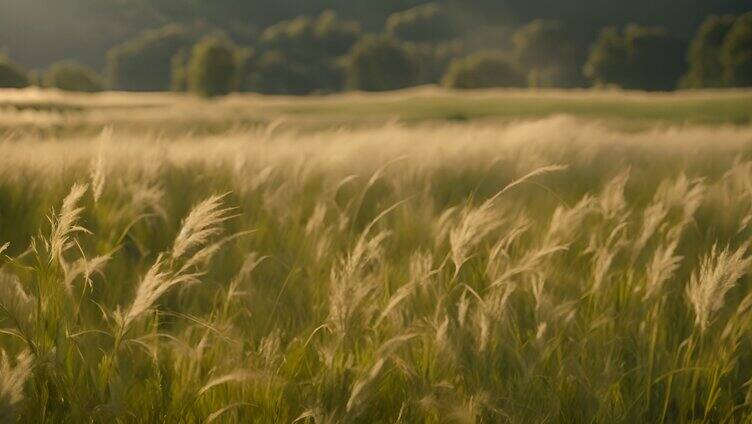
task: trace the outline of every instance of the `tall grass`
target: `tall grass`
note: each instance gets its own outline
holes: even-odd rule
[[[284,130],[230,133],[214,137],[134,137],[113,131],[65,140],[7,140],[0,148],[0,422],[487,422],[744,422],[752,420],[752,292],[750,288],[752,200],[752,131],[744,128],[678,128],[626,134],[566,117],[505,126],[455,125],[407,128],[394,124],[379,129],[330,131],[304,135]]]

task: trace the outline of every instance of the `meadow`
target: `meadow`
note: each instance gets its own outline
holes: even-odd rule
[[[411,126],[429,123],[470,123],[503,124],[523,120],[543,119],[554,115],[566,115],[598,122],[622,131],[643,131],[658,127],[692,125],[711,126],[725,125],[743,126],[752,124],[752,89],[703,90],[669,93],[652,93],[600,90],[551,90],[493,89],[462,92],[453,92],[431,87],[419,87],[395,92],[377,93],[352,93],[298,97],[234,94],[210,101],[183,94],[149,93],[136,94],[118,93],[104,93],[93,95],[80,95],[37,89],[5,90],[0,97],[0,135],[7,137],[17,135],[40,137],[96,136],[105,128],[138,136],[145,134],[177,137],[189,135],[212,135],[271,127],[309,133],[323,130],[377,128],[394,121]]]
[[[74,95],[28,90],[0,92],[0,422],[49,423],[212,422],[309,423],[752,422],[752,92],[744,90],[663,94],[583,91],[579,92],[488,91],[462,94],[421,89],[382,95],[353,94],[306,99],[235,96],[209,101],[168,94]]]

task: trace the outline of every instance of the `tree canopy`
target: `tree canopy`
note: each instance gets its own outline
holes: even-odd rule
[[[502,55],[489,53],[479,53],[453,62],[448,71],[443,81],[444,85],[451,88],[466,89],[473,89],[503,87],[521,87],[525,85],[524,77],[511,61]]]
[[[723,43],[721,54],[721,60],[724,70],[725,80],[732,85],[737,86],[752,86],[752,12],[743,15],[736,20],[726,36]]]
[[[721,59],[721,51],[726,37],[737,18],[731,15],[712,15],[705,20],[698,30],[690,45],[687,58],[689,69],[683,81],[683,86],[692,88],[709,87],[720,87],[726,85],[723,66]]]
[[[66,91],[89,92],[96,92],[104,89],[104,85],[102,79],[94,70],[75,61],[63,61],[52,64],[43,77],[43,84],[47,87],[54,87]]]
[[[394,39],[387,37],[366,37],[355,45],[349,59],[348,70],[348,81],[350,88],[367,91],[378,91],[391,90],[409,87],[416,82],[418,73],[417,65],[409,51]]]
[[[616,85],[626,89],[669,90],[676,88],[680,75],[684,74],[685,64],[683,43],[662,29],[630,25],[622,33],[613,28],[605,29],[591,49],[584,71],[586,75],[597,84]]]
[[[273,2],[262,0],[5,0],[0,3],[0,42],[19,63],[31,68],[46,68],[49,64],[62,59],[73,59],[102,70],[105,52],[111,47],[136,36],[143,31],[173,24],[191,25],[198,22],[230,32],[234,41],[244,44],[265,28],[280,21],[293,19],[297,16],[315,16],[328,9],[334,10],[340,17],[359,21],[368,32],[379,32],[384,26],[385,20],[392,14],[426,4],[427,0],[290,0]],[[560,1],[555,0],[433,0],[435,4],[451,9],[451,18],[466,23],[462,30],[472,31],[484,25],[517,27],[535,19],[558,20],[574,30],[590,37],[595,36],[605,26],[621,27],[631,22],[662,26],[681,37],[689,39],[708,14],[740,14],[750,10],[749,2],[741,0],[636,0],[628,2],[606,2],[599,0]]]
[[[392,14],[386,22],[386,30],[389,35],[401,40],[413,42],[439,42],[448,40],[457,36],[458,32],[454,22],[447,12],[444,7],[436,3],[430,3],[421,6]]]
[[[207,37],[194,46],[187,68],[187,86],[190,91],[208,97],[227,94],[234,89],[233,85],[236,77],[236,65],[233,47],[228,41],[215,37]]]
[[[4,56],[0,55],[0,88],[22,88],[29,85],[29,80],[25,70]]]
[[[515,60],[525,72],[530,86],[569,87],[582,85],[581,68],[584,59],[581,51],[585,50],[574,38],[571,31],[567,30],[562,22],[538,19],[520,28],[513,36],[514,52]]]
[[[591,85],[617,85],[627,89],[668,90],[676,88],[680,79],[682,87],[710,87],[750,85],[749,18],[737,14],[749,10],[736,0],[659,0],[610,3],[605,15],[597,0],[560,1],[550,0],[384,0],[295,0],[262,4],[255,0],[58,0],[47,7],[38,0],[8,0],[0,6],[0,43],[22,63],[32,56],[13,39],[24,36],[23,46],[30,45],[42,53],[36,38],[49,32],[77,42],[76,50],[58,50],[46,56],[52,59],[62,54],[92,68],[74,72],[80,78],[102,71],[107,89],[134,91],[188,90],[189,80],[188,64],[195,44],[208,35],[227,39],[235,70],[231,89],[272,94],[330,93],[350,88],[375,90],[441,82],[452,62],[459,58],[490,56],[499,51],[530,87],[585,87]],[[25,34],[24,19],[43,22],[36,34]],[[105,67],[88,54],[107,47]],[[72,22],[84,22],[74,37],[59,28],[73,29]],[[710,11],[720,13],[695,28]],[[643,22],[662,26],[636,26],[629,22]],[[90,26],[98,30],[96,37],[88,33]],[[695,35],[688,52],[685,41]],[[38,65],[29,75],[40,75]],[[14,6],[6,11],[7,2]]]
[[[165,91],[170,89],[171,85],[172,57],[182,49],[189,48],[196,40],[196,35],[183,26],[172,25],[156,30],[145,31],[135,38],[112,48],[107,55],[107,74],[109,86],[114,89],[129,91]]]

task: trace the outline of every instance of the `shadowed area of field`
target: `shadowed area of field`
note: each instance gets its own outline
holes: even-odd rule
[[[93,134],[108,126],[120,131],[136,133],[187,134],[212,134],[262,127],[273,123],[275,127],[308,131],[336,128],[374,127],[395,121],[407,124],[434,124],[444,122],[473,122],[500,123],[512,121],[540,119],[554,115],[566,115],[600,122],[621,130],[644,130],[656,126],[702,125],[707,126],[750,124],[752,117],[752,91],[743,89],[665,93],[653,93],[585,90],[577,91],[562,91],[496,90],[455,92],[434,88],[419,88],[384,94],[354,93],[328,96],[298,97],[245,95],[232,95],[219,100],[203,100],[184,95],[159,93],[151,94],[107,93],[87,95],[35,90],[8,90],[0,92],[0,130],[6,134],[32,133],[42,136],[64,136],[79,133]]]

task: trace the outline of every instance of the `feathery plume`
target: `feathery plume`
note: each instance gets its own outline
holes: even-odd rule
[[[627,203],[624,196],[624,190],[629,179],[631,170],[627,168],[615,177],[606,185],[598,199],[600,208],[603,215],[606,219],[611,219],[623,216],[627,207]]]
[[[535,169],[527,174],[510,183],[506,186],[490,200],[493,200],[502,194],[519,185],[526,182],[531,179],[537,176],[548,174],[554,172],[562,171],[568,169],[568,165],[561,165],[555,164]]]
[[[26,382],[31,373],[32,357],[28,351],[21,352],[16,359],[16,365],[12,366],[10,361],[4,351],[0,350],[0,422],[13,422],[17,418],[15,412],[18,405],[24,398],[23,389]]]
[[[222,229],[220,224],[230,218],[227,213],[231,208],[222,208],[221,200],[223,196],[215,195],[196,205],[184,220],[183,225],[173,245],[172,254],[168,260],[166,254],[161,254],[138,285],[134,300],[125,313],[118,313],[117,317],[121,326],[121,331],[125,332],[132,322],[151,309],[155,302],[171,288],[177,285],[196,283],[202,272],[193,269],[207,261],[225,241],[234,237],[232,236],[216,243],[206,245],[210,238],[221,233]],[[186,258],[185,263],[177,270],[171,269],[170,264],[174,261],[185,257],[188,251],[197,249],[190,257]]]
[[[151,308],[158,298],[172,287],[181,281],[172,279],[169,271],[165,269],[167,264],[164,256],[160,256],[152,266],[138,285],[134,301],[122,317],[121,324],[124,330],[128,328],[132,322]]]
[[[728,248],[719,252],[715,244],[710,253],[701,262],[700,269],[693,274],[686,290],[687,299],[695,314],[696,318],[695,322],[703,334],[711,321],[712,315],[723,307],[725,294],[733,287],[738,279],[748,272],[749,267],[752,262],[752,257],[744,257],[748,246],[743,246],[732,253]]]
[[[172,258],[176,259],[180,258],[193,248],[205,243],[208,239],[222,232],[220,224],[231,218],[228,214],[233,208],[222,208],[222,199],[227,195],[214,195],[209,198],[197,204],[183,221],[181,229],[174,242],[171,254]]]
[[[374,264],[381,256],[381,245],[390,233],[382,232],[369,239],[365,233],[360,237],[358,242],[351,252],[340,262],[339,266],[332,270],[331,281],[331,287],[329,297],[329,315],[328,320],[333,324],[335,331],[342,335],[346,334],[348,330],[355,322],[367,320],[371,310],[375,311],[376,304],[368,302],[377,287],[377,283],[368,272],[369,266]]]
[[[26,293],[17,277],[13,275],[0,270],[0,316],[7,315],[12,321],[17,330],[26,333],[30,327],[36,313],[35,302],[35,298]]]
[[[80,232],[89,232],[84,228],[77,225],[77,223],[83,210],[78,204],[88,188],[88,185],[75,183],[71,189],[70,193],[65,197],[60,212],[57,217],[52,219],[52,230],[50,240],[50,261],[57,259],[63,261],[62,255],[71,245],[70,237],[74,234]]]
[[[112,257],[109,255],[102,255],[88,260],[83,257],[75,261],[69,266],[65,268],[65,274],[63,283],[65,288],[69,292],[71,291],[73,282],[78,276],[82,276],[85,282],[91,284],[91,276],[96,273],[100,273]]]
[[[449,239],[451,251],[451,257],[455,267],[455,275],[457,275],[462,266],[470,257],[471,250],[480,243],[487,235],[500,226],[502,222],[500,217],[493,208],[493,199],[489,199],[477,208],[467,208],[462,211],[459,222],[449,233]]]
[[[90,173],[91,185],[93,197],[95,202],[100,198],[104,190],[106,174],[106,166],[104,156],[100,147],[100,151],[96,159],[92,161]]]
[[[376,381],[381,374],[383,368],[390,356],[402,345],[406,342],[417,336],[417,334],[402,334],[384,342],[376,353],[377,359],[366,375],[357,380],[353,386],[350,397],[346,405],[346,412],[353,413],[359,409],[359,407],[363,405],[366,400],[368,393],[367,389]]]
[[[665,282],[671,279],[681,263],[682,257],[675,255],[678,243],[677,238],[667,243],[661,244],[655,251],[646,271],[646,285],[643,299],[646,300],[657,297],[662,291],[663,286]]]
[[[546,236],[548,245],[567,245],[572,242],[582,233],[581,228],[585,220],[594,210],[594,197],[587,195],[572,207],[562,206],[557,207],[551,219],[548,232]]]
[[[237,370],[228,374],[212,379],[199,389],[198,396],[202,395],[214,387],[231,382],[238,383],[250,380],[261,379],[267,378],[267,376],[257,372],[249,370]]]

